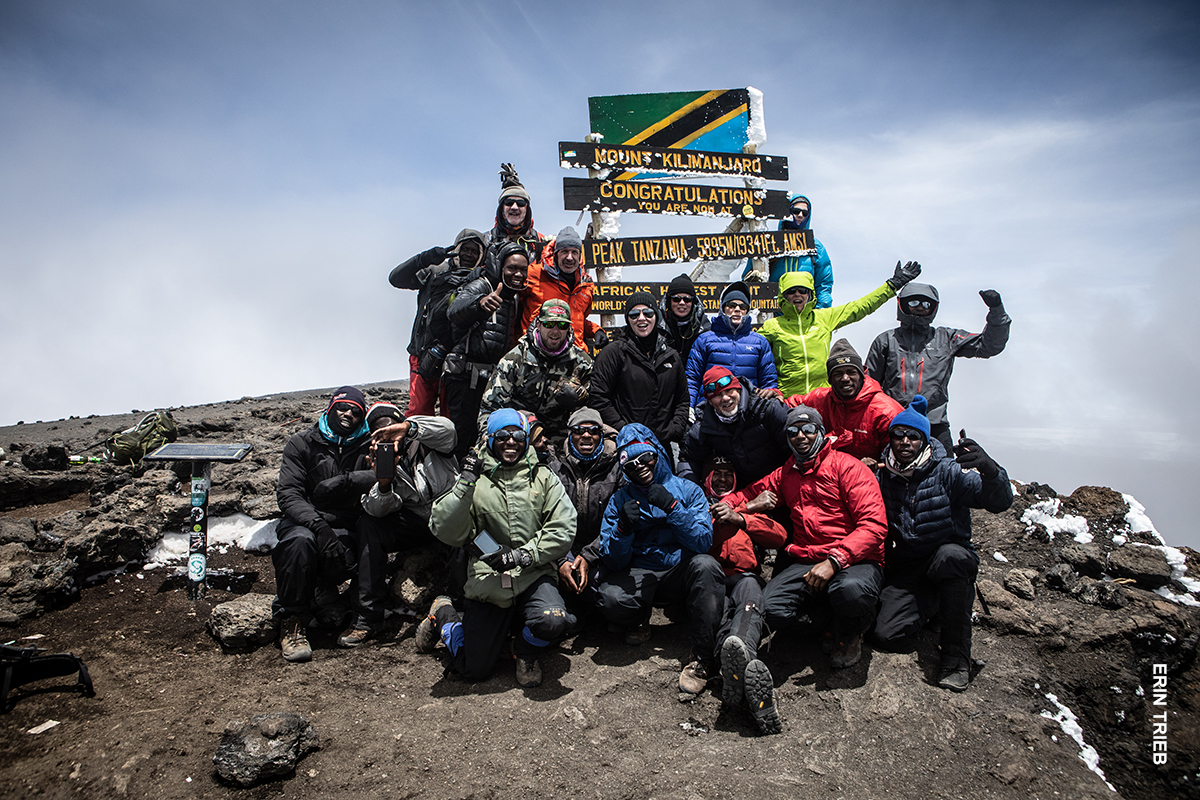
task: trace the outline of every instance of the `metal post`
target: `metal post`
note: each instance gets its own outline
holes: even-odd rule
[[[207,553],[207,517],[212,461],[192,461],[191,496],[191,507],[189,537],[188,576],[189,580],[187,592],[188,598],[193,601],[203,599],[206,595]]]

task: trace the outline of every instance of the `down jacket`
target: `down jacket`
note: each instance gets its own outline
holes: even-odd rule
[[[887,556],[893,567],[901,563],[929,558],[943,544],[954,543],[973,551],[970,509],[977,508],[996,513],[1008,510],[1014,497],[1011,483],[1003,467],[995,478],[985,479],[975,470],[965,471],[949,456],[938,439],[931,439],[932,459],[906,479],[882,467],[879,472],[879,481],[888,521]]]
[[[888,431],[892,418],[903,410],[902,406],[883,392],[878,382],[869,376],[864,376],[863,384],[858,394],[850,400],[841,400],[831,387],[820,388],[806,394],[789,397],[785,402],[789,408],[804,405],[817,410],[823,419],[827,432],[835,436],[834,448],[858,458],[879,458],[889,440]]]
[[[524,300],[520,323],[520,330],[528,329],[545,301],[555,299],[565,302],[569,307],[576,347],[585,348],[585,341],[591,342],[599,326],[588,318],[595,284],[582,265],[578,269],[573,286],[564,280],[553,276],[544,265],[555,265],[554,246],[555,240],[551,238],[544,248],[542,258],[543,265],[530,265],[527,283],[527,294]]]
[[[648,443],[658,451],[654,481],[668,489],[677,501],[669,513],[649,504],[645,488],[626,482],[610,499],[603,518],[599,551],[604,564],[612,570],[623,571],[631,567],[659,571],[669,569],[697,554],[707,553],[713,547],[711,516],[703,490],[696,484],[677,477],[671,472],[668,454],[649,429],[639,424],[630,424],[621,430],[617,438],[618,458],[625,447],[635,442]],[[618,528],[619,514],[624,504],[631,499],[639,501],[641,512],[631,531],[625,532]]]
[[[577,512],[576,535],[570,550],[560,562],[574,559],[574,555],[582,555],[591,565],[599,560],[599,540],[604,512],[622,477],[616,456],[615,430],[605,426],[603,430],[603,440],[600,455],[590,462],[581,461],[571,454],[569,442],[565,441],[548,459],[548,466],[560,480]]]
[[[794,456],[769,475],[725,499],[732,506],[742,505],[765,491],[772,491],[789,514],[792,529],[789,533],[788,545],[795,545],[799,551],[792,556],[803,563],[816,563],[832,556],[842,568],[867,561],[883,565],[887,520],[883,502],[875,476],[861,461],[845,453],[835,450],[828,439],[813,459],[797,466]]]
[[[791,452],[786,443],[786,410],[777,400],[760,398],[743,386],[739,403],[739,417],[734,423],[724,423],[717,416],[714,408],[706,404],[698,410],[697,419],[690,429],[681,448],[679,469],[680,476],[698,483],[703,481],[705,463],[713,454],[727,456],[732,462],[739,484],[744,485],[762,478],[786,460]]]
[[[466,598],[509,608],[516,598],[542,576],[557,576],[556,562],[566,554],[575,534],[576,513],[560,481],[545,467],[539,464],[534,450],[528,447],[522,458],[512,465],[503,465],[486,449],[482,455],[481,475],[475,482],[460,477],[451,490],[433,503],[430,529],[439,540],[453,547],[465,547],[484,529],[499,543],[527,551],[533,557],[530,567],[515,566],[509,571],[510,581],[474,556],[469,557],[465,590]]]
[[[775,388],[779,384],[771,345],[763,335],[753,330],[751,317],[748,313],[735,331],[724,314],[718,313],[712,320],[711,329],[699,335],[692,346],[687,363],[687,378],[691,405],[696,406],[703,398],[701,384],[704,371],[713,366],[724,366],[740,379],[751,383],[756,388]],[[726,288],[722,295],[722,304],[726,293],[737,286],[746,292],[745,285],[735,283]]]
[[[469,363],[494,365],[511,349],[519,334],[518,326],[523,292],[509,290],[498,308],[489,315],[479,306],[480,300],[501,285],[501,264],[513,253],[526,251],[519,244],[507,243],[500,246],[498,259],[488,259],[485,264],[475,270],[450,303],[447,314],[452,324],[456,344],[452,352]],[[452,373],[457,359],[450,358],[445,371]]]
[[[378,482],[373,483],[369,491],[362,498],[361,504],[364,511],[375,517],[383,517],[406,507],[428,521],[433,500],[452,486],[458,472],[457,463],[452,455],[457,443],[456,430],[452,421],[442,416],[411,415],[406,418],[412,425],[410,433],[401,444],[402,454],[389,493],[381,494]]]
[[[779,282],[778,300],[781,316],[768,320],[759,331],[770,343],[779,372],[779,386],[785,396],[803,394],[828,385],[826,366],[833,332],[863,318],[878,309],[895,291],[886,283],[861,298],[836,307],[817,309],[812,298],[800,313],[785,297],[786,290],[799,285],[813,290],[813,276],[806,272],[784,273]]]
[[[802,271],[813,274],[816,294],[816,308],[828,308],[832,306],[832,291],[834,279],[831,261],[822,243],[814,238],[814,248],[817,256],[786,256],[774,259],[770,262],[769,282],[777,282],[785,273]],[[794,193],[789,200],[789,205],[794,204],[799,200],[803,200],[809,205],[810,213],[803,223],[798,225],[790,218],[781,219],[778,230],[806,230],[811,228],[812,212],[812,204],[806,196]],[[747,277],[751,271],[752,264],[749,259],[743,277]]]
[[[932,425],[945,422],[948,399],[948,386],[955,358],[989,358],[1003,351],[1009,337],[1011,319],[1001,305],[988,310],[982,333],[972,333],[966,330],[931,326],[935,315],[923,317],[907,314],[898,301],[897,317],[901,326],[877,335],[871,346],[864,366],[868,375],[878,381],[888,394],[905,407],[917,393],[925,396],[928,402],[928,417]],[[906,295],[936,296],[936,291],[924,284],[909,283],[902,292]]]
[[[591,376],[588,405],[600,412],[603,422],[618,430],[633,422],[644,424],[652,430],[661,443],[679,442],[687,431],[689,406],[687,382],[682,358],[669,344],[666,336],[659,330],[654,352],[647,356],[631,338],[636,335],[627,327],[617,332],[610,343],[597,354]]]

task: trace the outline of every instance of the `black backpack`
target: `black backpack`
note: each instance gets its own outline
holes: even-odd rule
[[[445,355],[451,351],[457,343],[448,314],[448,309],[458,290],[467,280],[471,272],[447,270],[432,277],[429,284],[429,298],[422,310],[420,328],[423,332],[422,341],[423,349],[419,356],[419,374],[428,379],[435,380],[440,376]]]
[[[51,687],[37,691],[66,690],[78,691],[88,697],[95,696],[92,680],[82,660],[72,654],[41,654],[37,647],[20,648],[7,645],[0,645],[0,713],[8,713],[12,707],[9,698],[11,690],[32,681],[74,675],[78,675],[76,684],[69,687]]]

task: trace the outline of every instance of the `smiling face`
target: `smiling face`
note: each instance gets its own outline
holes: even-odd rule
[[[741,388],[738,386],[730,386],[713,395],[708,400],[718,413],[725,417],[729,417],[733,415],[737,409],[741,398]]]
[[[539,322],[539,330],[542,342],[548,351],[557,352],[571,334],[570,324],[559,321],[551,321],[549,322]]]
[[[719,495],[723,495],[733,491],[736,485],[736,476],[731,466],[724,465],[716,468],[712,471],[711,476],[710,485],[714,494]]]
[[[856,397],[861,389],[864,381],[864,376],[855,366],[843,365],[834,368],[829,375],[829,381],[835,395],[841,400],[850,400]]]
[[[784,298],[795,306],[798,311],[802,311],[804,307],[812,298],[812,291],[806,287],[798,286],[787,289],[784,294]]]
[[[474,240],[469,240],[462,243],[459,248],[458,256],[458,262],[461,267],[473,267],[479,264],[482,253],[482,249],[479,243]]]
[[[510,288],[519,290],[523,288],[526,284],[529,262],[526,255],[519,253],[513,253],[506,258],[502,267],[502,282]]]
[[[576,450],[585,457],[591,456],[600,445],[602,429],[598,424],[588,422],[572,427],[570,431],[571,441]]]
[[[653,482],[655,466],[657,462],[657,454],[647,451],[626,461],[622,468],[627,476],[635,485],[646,486]]]
[[[344,430],[349,431],[353,431],[357,429],[364,419],[364,415],[362,409],[354,403],[340,402],[333,405],[330,411],[331,415],[337,420],[339,426]]]
[[[672,314],[676,319],[684,320],[690,317],[693,312],[694,304],[694,300],[692,296],[684,294],[670,296],[669,307]]]
[[[925,446],[925,441],[921,431],[902,425],[896,425],[890,429],[889,434],[890,446],[894,457],[899,464],[907,464],[914,460]]]
[[[630,309],[627,315],[628,323],[630,328],[638,338],[643,338],[649,335],[655,327],[656,321],[656,311],[651,307],[639,304]]]
[[[528,201],[520,197],[508,196],[503,199],[502,204],[503,215],[506,223],[513,228],[520,227],[524,221],[528,212]]]
[[[516,463],[520,459],[526,448],[526,434],[517,426],[511,425],[503,428],[495,434],[494,441],[493,453],[502,464],[509,465]]]
[[[820,434],[820,428],[812,423],[800,423],[796,425],[788,425],[787,432],[792,448],[798,453],[807,453],[813,446]]]
[[[564,273],[573,273],[579,268],[581,261],[581,252],[578,248],[570,247],[564,247],[555,251],[555,262],[559,270]]]
[[[744,302],[734,300],[722,305],[722,313],[729,318],[732,327],[737,328],[748,312],[748,308]]]

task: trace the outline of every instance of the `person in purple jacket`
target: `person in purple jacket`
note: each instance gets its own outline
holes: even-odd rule
[[[686,373],[692,407],[699,405],[704,396],[701,384],[704,373],[712,366],[724,366],[746,385],[754,388],[762,396],[779,396],[777,373],[770,344],[765,337],[753,330],[750,315],[749,288],[746,283],[738,281],[730,284],[721,295],[720,312],[713,319],[711,329],[701,334],[694,343],[688,358]]]

